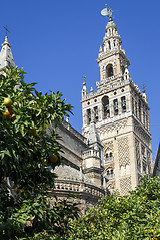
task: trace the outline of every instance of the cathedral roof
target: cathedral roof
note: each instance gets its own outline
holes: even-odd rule
[[[94,184],[87,176],[83,174],[81,170],[80,171],[76,169],[71,167],[71,166],[64,165],[60,165],[60,166],[55,167],[54,172],[58,176],[58,180],[67,180],[79,182],[84,182],[89,184],[94,185]]]
[[[11,45],[9,44],[7,36],[6,35],[4,43],[2,44],[2,48],[0,54],[0,69],[4,68],[5,67],[9,68],[11,67],[15,67],[15,64],[11,50]]]

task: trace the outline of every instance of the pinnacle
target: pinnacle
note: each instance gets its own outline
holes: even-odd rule
[[[8,37],[6,36],[5,35],[5,40],[3,44],[1,45],[3,46],[8,45],[10,48],[11,46],[8,41]]]

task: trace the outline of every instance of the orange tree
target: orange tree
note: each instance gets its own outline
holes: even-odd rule
[[[94,208],[90,209],[84,217],[79,217],[79,219],[71,223],[71,230],[69,240],[74,240],[72,239],[81,240],[86,240],[90,239],[95,240],[112,240],[110,239],[117,240],[160,240],[160,179],[153,178],[149,179],[145,177],[135,191],[133,191],[128,195],[121,197],[118,193],[104,197]]]
[[[53,92],[43,95],[34,88],[35,83],[28,84],[24,82],[24,73],[22,69],[14,68],[9,69],[4,69],[0,79],[0,239],[14,240],[15,239],[53,239],[60,238],[67,235],[69,219],[77,216],[77,209],[75,205],[63,201],[59,203],[55,202],[54,206],[50,207],[50,197],[48,194],[48,190],[53,188],[55,176],[50,170],[49,165],[53,170],[61,161],[61,148],[57,141],[59,138],[55,131],[58,122],[62,120],[64,116],[71,112],[71,105],[66,103],[61,99],[62,95],[59,92],[55,94]],[[46,128],[48,129],[46,134]]]

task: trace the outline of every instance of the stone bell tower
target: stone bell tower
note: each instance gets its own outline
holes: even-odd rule
[[[149,109],[148,102],[144,88],[142,94],[137,85],[134,84],[130,76],[128,68],[130,64],[126,56],[125,52],[121,47],[122,41],[120,36],[117,31],[117,27],[112,18],[112,10],[105,8],[108,13],[109,21],[106,27],[106,32],[104,37],[102,46],[100,46],[97,62],[99,64],[100,72],[100,80],[96,84],[98,90],[94,92],[92,88],[89,94],[86,87],[86,82],[83,83],[82,96],[83,125],[82,132],[87,139],[88,137],[90,126],[94,120],[96,130],[100,138],[101,143],[103,147],[104,174],[103,175],[105,188],[112,192],[117,189],[121,195],[124,195],[137,186],[140,180],[143,175],[152,173],[152,161],[151,138],[149,122]]]

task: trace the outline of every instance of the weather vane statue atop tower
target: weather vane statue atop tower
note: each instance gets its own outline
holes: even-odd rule
[[[106,16],[109,18],[109,21],[113,21],[112,17],[112,13],[118,10],[114,10],[114,11],[110,8],[111,7],[107,8],[107,4],[105,4],[106,8],[105,8],[101,11],[101,15]]]

